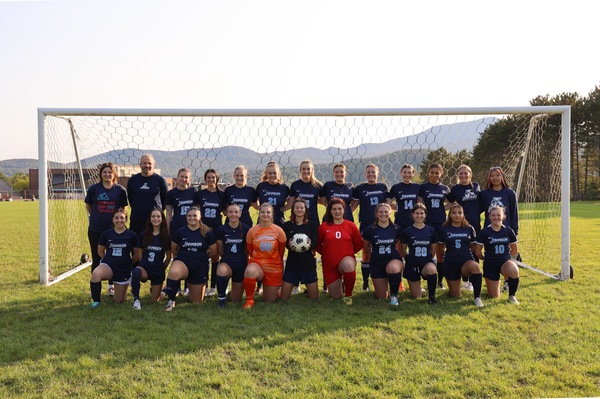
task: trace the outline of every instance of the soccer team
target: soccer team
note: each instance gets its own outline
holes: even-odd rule
[[[462,287],[473,292],[475,306],[484,307],[481,294],[483,278],[490,297],[500,297],[500,276],[504,277],[510,303],[517,304],[516,294],[519,283],[519,271],[514,259],[517,254],[518,212],[515,192],[508,187],[501,167],[490,168],[485,189],[471,181],[472,171],[466,164],[457,169],[457,183],[450,188],[441,183],[444,171],[439,163],[429,165],[427,183],[413,183],[415,169],[407,163],[400,170],[402,181],[389,188],[379,180],[379,168],[372,163],[365,167],[366,182],[355,187],[346,181],[347,167],[340,163],[333,165],[333,180],[323,184],[315,178],[313,162],[306,160],[300,164],[300,178],[288,186],[283,183],[279,166],[274,161],[267,164],[256,189],[247,185],[247,169],[240,165],[233,172],[234,183],[223,191],[218,188],[219,176],[215,169],[204,172],[204,189],[191,188],[192,173],[188,168],[179,169],[174,189],[168,190],[165,179],[154,171],[155,160],[148,153],[140,158],[141,172],[129,178],[126,189],[117,183],[117,168],[110,162],[100,165],[100,181],[89,188],[85,201],[89,217],[88,236],[92,253],[91,308],[96,310],[101,304],[102,280],[108,280],[108,293],[119,303],[125,302],[130,284],[136,310],[141,308],[140,283],[150,281],[151,303],[169,297],[164,310],[173,311],[183,280],[189,301],[200,304],[206,295],[218,294],[218,307],[226,307],[228,290],[231,302],[241,302],[245,293],[244,309],[253,309],[255,296],[261,293],[264,301],[286,300],[304,283],[309,299],[319,298],[316,253],[321,255],[324,293],[351,306],[356,277],[356,254],[362,250],[363,290],[368,291],[370,276],[376,298],[388,299],[391,305],[398,305],[398,291],[404,290],[403,277],[407,280],[411,296],[416,299],[426,295],[430,304],[435,304],[436,289],[444,289],[444,276],[452,297],[460,297]],[[249,211],[252,206],[260,212],[254,227]],[[319,221],[318,204],[326,205],[325,217]],[[359,207],[359,229],[352,218]],[[292,246],[291,241],[298,239],[306,245]],[[131,206],[128,229],[126,206]],[[421,279],[426,281],[426,290],[421,287]],[[485,221],[481,229],[481,212]],[[480,259],[483,263],[483,275],[479,263]]]

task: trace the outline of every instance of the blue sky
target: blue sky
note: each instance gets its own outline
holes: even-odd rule
[[[578,91],[583,96],[600,83],[600,56],[597,51],[597,20],[600,3],[579,0],[565,1],[429,1],[415,2],[393,1],[202,1],[0,1],[0,159],[37,158],[37,128],[36,111],[38,107],[117,108],[286,108],[524,106],[536,95]]]

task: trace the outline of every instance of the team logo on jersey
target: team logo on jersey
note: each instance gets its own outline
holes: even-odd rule
[[[98,196],[97,200],[102,201],[108,201],[109,199],[108,195],[106,193],[102,193]]]
[[[145,190],[149,190],[150,188],[146,182],[139,188]]]
[[[469,189],[467,190],[466,190],[462,199],[464,201],[473,200],[477,200],[477,196],[475,192],[472,191],[474,190]]]
[[[503,208],[503,209],[506,214],[506,208],[503,203],[502,201],[502,197],[493,197],[493,198],[488,209],[488,213],[490,209],[496,206]]]

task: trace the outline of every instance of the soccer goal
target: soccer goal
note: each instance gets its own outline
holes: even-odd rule
[[[54,283],[89,265],[81,255],[90,253],[87,237],[87,216],[83,200],[88,186],[99,181],[98,165],[110,161],[118,165],[120,184],[125,185],[128,177],[139,171],[138,165],[141,154],[150,153],[155,157],[157,172],[167,178],[174,178],[181,167],[191,168],[195,184],[199,184],[206,168],[215,168],[220,175],[222,184],[232,183],[232,172],[237,165],[244,164],[249,172],[249,185],[256,186],[268,161],[279,162],[285,183],[289,184],[298,178],[299,163],[306,158],[313,161],[317,178],[323,181],[332,180],[333,165],[341,161],[348,166],[348,181],[357,184],[364,181],[364,167],[372,162],[380,167],[380,180],[390,187],[400,181],[400,168],[405,163],[413,164],[417,172],[416,183],[426,178],[421,172],[431,162],[441,162],[446,170],[444,184],[456,184],[456,170],[460,164],[469,164],[473,170],[473,179],[485,187],[487,172],[491,166],[500,165],[506,171],[510,187],[518,192],[520,221],[519,244],[524,266],[561,280],[569,279],[569,256],[570,106],[536,106],[530,107],[468,108],[378,109],[173,110],[141,109],[39,109],[40,282],[47,285]]]

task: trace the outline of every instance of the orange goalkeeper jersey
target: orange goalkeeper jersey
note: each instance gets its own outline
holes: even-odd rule
[[[246,238],[247,251],[250,256],[249,263],[254,262],[261,266],[262,269],[267,272],[283,272],[283,256],[286,244],[286,236],[284,231],[278,226],[273,223],[270,227],[264,228],[259,225],[253,226],[248,232]]]

